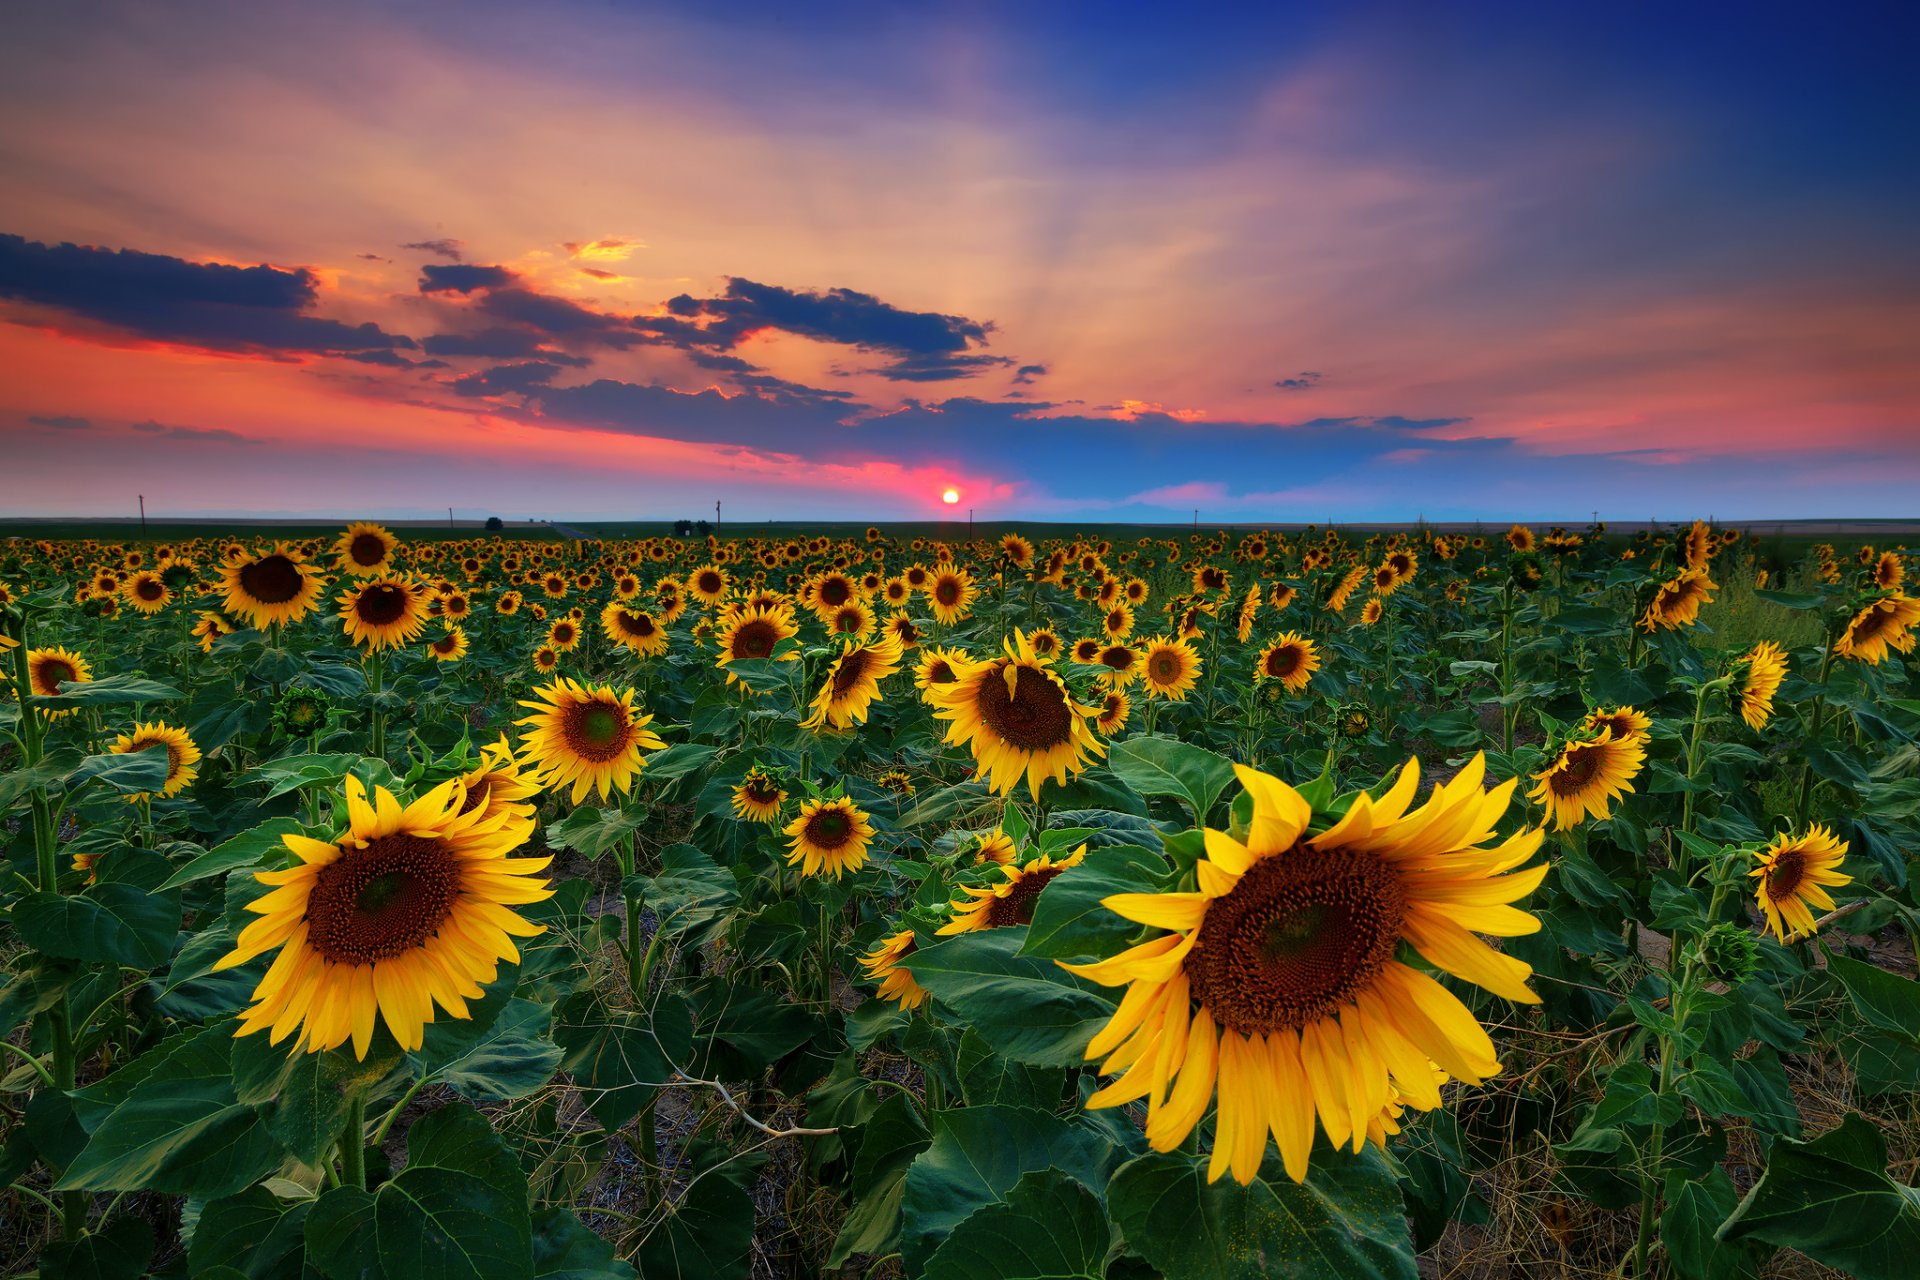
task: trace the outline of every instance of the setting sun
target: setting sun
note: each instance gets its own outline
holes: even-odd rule
[[[958,503],[960,495],[957,489],[953,488],[947,488],[942,495],[942,502],[950,505]]]

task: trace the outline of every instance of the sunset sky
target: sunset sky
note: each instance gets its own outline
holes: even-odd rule
[[[1899,516],[1920,510],[1920,26],[1914,5],[1152,5],[146,4],[11,5],[0,53],[0,515],[154,514],[481,515],[590,519],[769,518],[915,519],[939,515],[947,487],[983,519],[1234,521]]]

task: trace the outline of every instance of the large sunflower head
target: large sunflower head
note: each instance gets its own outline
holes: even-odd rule
[[[903,655],[898,641],[889,635],[874,641],[846,641],[840,656],[828,667],[820,689],[811,703],[813,713],[801,723],[803,728],[841,730],[866,721],[872,704],[881,697],[880,682],[899,670]]]
[[[1149,697],[1181,701],[1195,685],[1202,666],[1202,659],[1188,640],[1165,635],[1148,640],[1143,647],[1141,666],[1143,683]]]
[[[1613,800],[1634,789],[1630,782],[1646,764],[1645,735],[1616,738],[1611,727],[1577,731],[1557,752],[1544,770],[1532,776],[1536,784],[1528,797],[1544,806],[1551,815],[1555,829],[1562,830],[1577,826],[1589,816],[1597,820],[1608,818]]]
[[[1057,862],[1045,854],[1024,863],[1007,862],[997,865],[990,883],[984,886],[961,885],[961,895],[951,902],[952,919],[936,931],[941,936],[994,928],[1031,924],[1037,899],[1049,883],[1062,872],[1083,862],[1087,849],[1084,844]]]
[[[543,786],[554,790],[572,784],[571,801],[577,804],[593,789],[604,801],[613,787],[625,795],[644,766],[641,752],[662,749],[666,744],[649,727],[653,716],[639,713],[633,706],[634,690],[588,685],[563,677],[535,691],[538,701],[522,701],[518,704],[536,713],[516,722],[529,728],[520,745],[521,762],[538,770]]]
[[[849,871],[855,871],[865,864],[874,832],[867,814],[846,796],[803,801],[799,815],[782,830],[791,839],[786,863],[799,866],[805,876],[832,875],[836,880]]]
[[[1383,795],[1356,795],[1343,814],[1316,813],[1305,797],[1278,779],[1242,766],[1235,771],[1253,800],[1245,833],[1207,830],[1194,891],[1110,895],[1102,903],[1123,917],[1166,932],[1103,961],[1062,967],[1103,985],[1129,988],[1112,1018],[1086,1049],[1105,1074],[1124,1073],[1088,1100],[1093,1108],[1147,1101],[1146,1137],[1154,1150],[1172,1150],[1194,1129],[1217,1094],[1218,1117],[1208,1178],[1254,1179],[1272,1133],[1290,1178],[1304,1180],[1317,1123],[1336,1148],[1378,1140],[1395,1105],[1437,1108],[1439,1080],[1449,1075],[1476,1084],[1501,1070],[1493,1044],[1475,1016],[1449,989],[1408,962],[1413,958],[1509,1000],[1535,1002],[1528,965],[1489,946],[1475,934],[1514,936],[1538,931],[1539,920],[1511,905],[1539,885],[1547,865],[1526,866],[1543,838],[1537,829],[1495,835],[1515,788],[1512,781],[1483,792],[1484,758],[1478,757],[1416,809],[1417,767],[1411,760]]]
[[[1837,840],[1829,829],[1816,823],[1803,835],[1781,834],[1766,849],[1753,851],[1757,864],[1748,874],[1756,880],[1756,898],[1770,929],[1781,942],[1812,935],[1818,926],[1811,910],[1831,911],[1836,905],[1825,890],[1851,883],[1852,877],[1838,870],[1848,850],[1848,842]]]
[[[1688,568],[1659,586],[1655,591],[1640,619],[1641,628],[1649,632],[1661,629],[1677,629],[1694,624],[1698,619],[1701,606],[1713,600],[1713,593],[1719,589],[1703,568]]]
[[[380,525],[368,522],[356,522],[350,524],[334,543],[333,550],[338,568],[351,576],[366,577],[384,575],[392,571],[394,554],[400,544],[398,538]]]
[[[413,641],[424,631],[429,612],[431,593],[426,585],[411,578],[388,575],[368,578],[356,583],[338,598],[344,631],[354,644],[375,651],[400,647]]]
[[[919,1008],[930,994],[915,982],[912,973],[901,964],[915,949],[915,936],[911,930],[901,930],[884,939],[872,950],[860,956],[858,962],[870,980],[879,983],[878,997],[895,1001],[901,1009],[910,1011]]]
[[[58,696],[63,684],[79,684],[89,682],[93,679],[89,664],[78,654],[58,646],[40,649],[29,649],[27,655],[29,685],[34,695],[45,697]],[[73,711],[55,711],[46,714],[56,717],[71,715]]]
[[[1840,656],[1876,666],[1886,659],[1890,651],[1909,653],[1914,649],[1914,627],[1920,620],[1920,599],[1896,594],[1873,601],[1857,611],[1835,643],[1834,652]]]
[[[167,772],[164,784],[158,792],[142,792],[126,796],[129,803],[157,796],[171,798],[189,786],[197,777],[197,766],[203,755],[186,730],[157,722],[135,724],[131,732],[120,735],[109,751],[114,754],[131,754],[157,747],[164,748],[167,760]]]
[[[1004,655],[973,664],[952,683],[930,687],[925,694],[937,719],[949,721],[946,742],[968,745],[990,788],[1004,795],[1024,776],[1035,799],[1046,777],[1062,783],[1088,766],[1088,757],[1106,754],[1087,723],[1098,709],[1080,704],[1050,664],[1036,656],[1019,630],[1004,642]]]
[[[1258,655],[1255,668],[1255,683],[1276,679],[1289,693],[1298,693],[1306,687],[1321,664],[1317,648],[1313,641],[1292,630],[1279,636]]]
[[[1772,641],[1761,641],[1736,663],[1737,686],[1733,691],[1742,718],[1748,726],[1756,731],[1761,730],[1772,715],[1774,698],[1787,673],[1788,661],[1786,653]]]
[[[731,804],[735,815],[746,822],[771,823],[777,821],[788,794],[764,768],[755,765],[732,790]]]
[[[231,968],[278,947],[280,952],[257,987],[236,1036],[267,1030],[274,1045],[298,1030],[293,1050],[324,1051],[352,1040],[356,1058],[365,1059],[377,1021],[383,1019],[401,1049],[419,1049],[436,1007],[457,1020],[471,1017],[467,1004],[498,976],[498,960],[519,961],[514,939],[543,932],[511,909],[552,896],[540,873],[551,859],[509,856],[527,837],[531,825],[485,805],[464,810],[466,788],[454,779],[406,806],[382,788],[370,802],[358,777],[347,776],[348,829],[328,843],[292,834],[283,839],[297,862],[284,870],[253,873],[272,890],[246,907],[259,918],[246,926],[215,969]]]
[[[229,559],[220,567],[225,612],[244,618],[254,628],[300,621],[315,609],[326,581],[306,561],[305,553],[279,542],[269,551],[242,551],[240,555]]]

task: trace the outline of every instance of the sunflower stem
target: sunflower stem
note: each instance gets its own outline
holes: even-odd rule
[[[1811,747],[1818,738],[1823,726],[1827,704],[1827,688],[1834,651],[1832,636],[1824,636],[1823,641],[1825,649],[1817,683],[1817,687],[1806,745]],[[1812,784],[1812,766],[1804,749],[1802,771],[1794,812],[1796,829],[1804,829],[1809,819]]]
[[[1699,753],[1706,697],[1712,682],[1703,683],[1696,689],[1695,706],[1687,752],[1687,789],[1683,799],[1683,810],[1679,831],[1683,837],[1692,833],[1695,794],[1694,785],[1699,763]],[[1674,867],[1682,882],[1687,879],[1689,852],[1685,840],[1680,840],[1675,851]]]
[[[365,1150],[365,1091],[356,1091],[349,1101],[348,1110],[339,1141],[343,1184],[364,1190],[366,1183]]]
[[[1503,588],[1501,619],[1502,624],[1499,660],[1503,754],[1510,756],[1513,749],[1514,725],[1514,708],[1508,700],[1511,690],[1512,678],[1510,657],[1511,639],[1511,625],[1513,610],[1512,584],[1510,580]]]
[[[371,754],[376,758],[384,760],[386,756],[385,747],[386,713],[382,698],[384,692],[385,658],[384,650],[374,649],[368,658],[369,682],[374,701],[371,722]]]

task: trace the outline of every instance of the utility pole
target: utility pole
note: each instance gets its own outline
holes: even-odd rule
[[[143,538],[146,532],[146,519],[144,509],[144,495],[139,495],[139,501],[141,528]]]
[[[974,541],[974,510],[969,507],[968,538],[969,545]]]
[[[721,522],[721,501],[716,499],[715,506],[716,515],[715,520],[716,530]]]
[[[451,529],[455,527],[453,508],[449,506],[448,510],[449,522],[449,528]]]
[[[1193,533],[1197,536],[1198,509],[1195,509],[1193,513]]]

